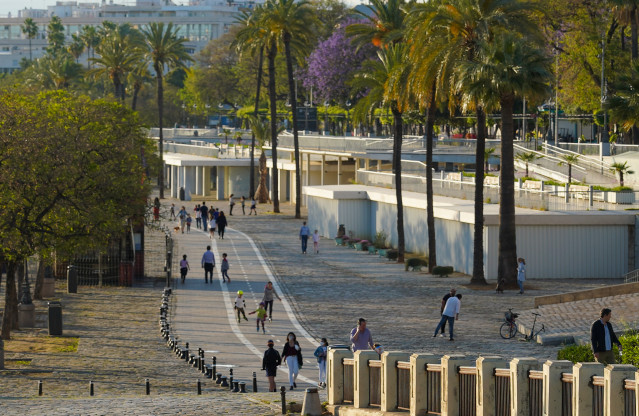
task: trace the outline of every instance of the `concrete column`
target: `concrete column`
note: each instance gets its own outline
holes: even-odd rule
[[[553,361],[555,360],[548,360],[543,365],[543,416],[549,416],[560,415],[562,411],[562,385],[561,383],[562,373],[568,373],[572,371],[573,365],[571,361],[565,360]]]
[[[604,364],[599,363],[578,363],[573,366],[573,390],[572,394],[573,414],[575,416],[592,416],[593,412],[593,390],[590,384],[592,376],[599,376],[603,375]]]
[[[327,392],[329,405],[337,405],[343,403],[344,385],[343,373],[344,373],[342,361],[345,358],[352,358],[353,354],[350,350],[344,349],[331,349],[328,351],[327,370]]]
[[[614,365],[609,365],[604,368],[604,414],[608,415],[631,416],[624,411],[624,399],[625,379],[633,377],[637,369],[634,366],[626,364],[612,364]]]
[[[211,187],[210,172],[211,167],[202,167],[202,186],[201,195],[206,196],[207,196]]]
[[[411,370],[411,380],[410,384],[411,388],[410,399],[410,416],[420,416],[425,414],[427,407],[427,380],[425,368],[425,364],[437,364],[440,362],[440,358],[433,354],[413,354],[410,356]]]
[[[367,159],[365,159],[365,170],[367,170],[368,171],[370,167],[370,161],[367,157]]]
[[[304,185],[309,186],[310,184],[310,177],[311,159],[311,154],[309,153],[305,156],[307,156],[306,171],[306,184]]]
[[[441,358],[442,372],[442,400],[441,407],[442,415],[449,416],[461,416],[459,410],[460,393],[459,388],[459,377],[458,368],[461,366],[469,366],[474,364],[473,360],[468,359],[463,355],[446,355]]]
[[[219,166],[218,165],[217,174],[217,179],[216,177],[217,183],[216,182],[217,188],[217,194],[216,196],[217,200],[222,200],[224,199],[225,189],[225,184],[226,182],[225,177],[226,171],[225,167]]]
[[[398,377],[396,361],[408,361],[410,358],[410,354],[401,352],[384,352],[381,357],[382,361],[381,378],[381,412],[388,412],[396,410],[397,406],[397,381]]]
[[[194,194],[200,194],[201,189],[203,188],[202,185],[202,181],[203,173],[199,166],[194,166],[195,172],[195,183]]]
[[[323,187],[324,183],[325,167],[326,158],[325,154],[322,154],[321,165],[321,172],[320,179],[321,177],[320,183]]]
[[[341,170],[341,166],[342,158],[340,157],[338,157],[337,174],[337,185],[340,185],[341,183],[341,174],[342,176]]]
[[[538,368],[539,364],[538,360],[533,358],[515,358],[510,363],[511,408],[511,416],[528,416],[530,412],[529,381],[528,374],[530,370],[535,370]]]
[[[476,366],[478,371],[477,375],[476,384],[477,416],[495,416],[496,404],[495,400],[496,382],[495,383],[494,370],[497,368],[506,368],[508,365],[507,361],[498,356],[488,356],[486,357],[479,357],[476,362]]]
[[[173,165],[168,165],[168,175],[165,176],[165,181],[167,177],[169,179],[170,193],[171,197],[175,197],[176,192],[175,189],[175,184],[174,169]]]
[[[354,390],[354,408],[364,408],[368,407],[370,403],[369,372],[368,361],[378,359],[378,355],[375,351],[369,350],[360,350],[354,353],[354,379],[355,383]]]
[[[377,163],[377,170],[378,172],[382,170],[382,160],[378,160]]]

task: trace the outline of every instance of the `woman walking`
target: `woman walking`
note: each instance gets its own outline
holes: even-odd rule
[[[224,237],[224,232],[225,228],[228,224],[225,216],[223,211],[220,211],[220,213],[217,219],[216,224],[217,222],[218,234],[219,238],[223,239]]]
[[[322,338],[321,341],[320,346],[315,350],[314,355],[317,359],[318,364],[319,368],[319,381],[318,386],[322,388],[326,388],[326,372],[327,354],[328,342],[326,338]]]
[[[296,378],[298,377],[299,371],[302,366],[302,357],[301,348],[296,339],[296,335],[292,332],[289,332],[287,338],[282,354],[283,361],[285,361],[288,368],[290,389],[291,390],[297,387],[296,382]]]
[[[517,282],[519,286],[520,290],[520,294],[524,294],[524,291],[525,271],[526,267],[525,259],[521,258],[518,258],[517,278]]]
[[[265,307],[268,311],[268,320],[272,322],[272,314],[274,297],[281,301],[281,299],[274,290],[272,282],[269,281],[266,285],[264,291],[263,301],[265,302]]]

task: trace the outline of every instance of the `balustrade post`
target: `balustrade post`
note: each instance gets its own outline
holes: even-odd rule
[[[442,400],[441,407],[442,415],[451,416],[460,416],[460,408],[459,404],[460,400],[459,377],[459,373],[458,370],[460,366],[469,366],[474,364],[474,362],[463,355],[446,355],[441,358],[442,374]]]
[[[604,368],[604,414],[609,415],[630,416],[625,413],[624,393],[625,387],[625,379],[633,377],[637,369],[637,368],[631,365],[625,364],[612,364],[614,365],[609,365]]]
[[[635,374],[635,415],[639,415],[639,372],[638,370]]]
[[[327,371],[327,379],[328,399],[329,405],[335,405],[342,404],[344,396],[344,368],[342,360],[345,358],[352,358],[353,354],[349,349],[337,349],[329,348],[328,352]]]
[[[397,361],[406,361],[410,358],[410,354],[401,352],[384,352],[381,357],[382,362],[381,375],[381,412],[387,412],[394,411],[397,407],[397,384],[398,376]]]
[[[437,364],[440,362],[440,358],[433,354],[411,354],[410,359],[411,366],[410,373],[410,416],[420,416],[425,414],[427,407],[427,378],[425,368],[426,364]]]
[[[369,382],[370,370],[368,364],[370,360],[375,360],[379,358],[379,356],[375,351],[369,350],[359,350],[354,353],[354,400],[353,402],[354,408],[367,408],[370,404],[370,389]]]
[[[592,377],[596,375],[599,376],[603,374],[604,365],[600,363],[578,363],[573,366],[573,387],[572,400],[573,416],[592,416],[593,412],[593,389],[591,383]]]
[[[571,361],[565,360],[560,360],[556,361],[552,360],[547,360],[543,365],[543,416],[552,416],[561,414],[562,410],[562,373],[570,372],[573,365]]]
[[[477,407],[477,416],[496,416],[496,383],[494,374],[495,368],[504,368],[508,365],[507,361],[498,356],[489,356],[485,357],[480,357],[476,360],[477,374],[476,389]]]
[[[529,416],[530,410],[529,383],[529,371],[538,369],[539,364],[538,360],[533,358],[516,358],[510,361],[510,375],[511,397],[511,416]]]

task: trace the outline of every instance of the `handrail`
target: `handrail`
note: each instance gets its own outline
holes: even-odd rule
[[[627,283],[639,282],[639,269],[636,269],[624,275],[624,282]]]
[[[524,151],[535,154],[546,160],[549,160],[558,164],[561,163],[565,163],[565,161],[558,157],[534,150],[527,149],[524,147],[514,144],[514,148],[518,150]],[[586,172],[588,169],[578,165],[579,164],[572,164],[573,169],[574,169]]]
[[[345,365],[354,365],[355,361],[354,358],[343,358],[342,360],[342,364]]]
[[[436,364],[426,363],[425,366],[425,370],[431,372],[441,372],[442,370],[442,365],[440,364]]]
[[[369,368],[381,368],[382,366],[382,361],[380,360],[369,360],[368,363]]]
[[[634,391],[636,387],[636,381],[633,379],[625,379],[624,382],[624,386],[625,390],[632,390]]]
[[[506,368],[495,368],[494,371],[494,376],[497,377],[510,377],[510,369]]]
[[[574,377],[572,373],[562,373],[561,380],[562,382],[569,383],[573,383],[574,381]]]
[[[529,370],[529,375],[528,373],[529,379],[539,380],[543,380],[543,371],[539,370]]]
[[[602,376],[592,376],[592,382],[593,386],[602,387],[604,387],[604,377]]]
[[[406,361],[397,361],[396,366],[397,369],[408,370],[410,370],[411,366],[411,363]]]
[[[462,375],[477,375],[477,367],[471,366],[461,366],[459,367],[458,368],[458,373]]]

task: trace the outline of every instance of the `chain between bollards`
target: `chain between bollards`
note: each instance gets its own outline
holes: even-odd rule
[[[282,410],[282,414],[286,414],[287,413],[286,404],[286,388],[285,386],[281,386],[281,396]]]
[[[150,395],[150,383],[149,379],[145,379],[145,385],[146,395]]]

